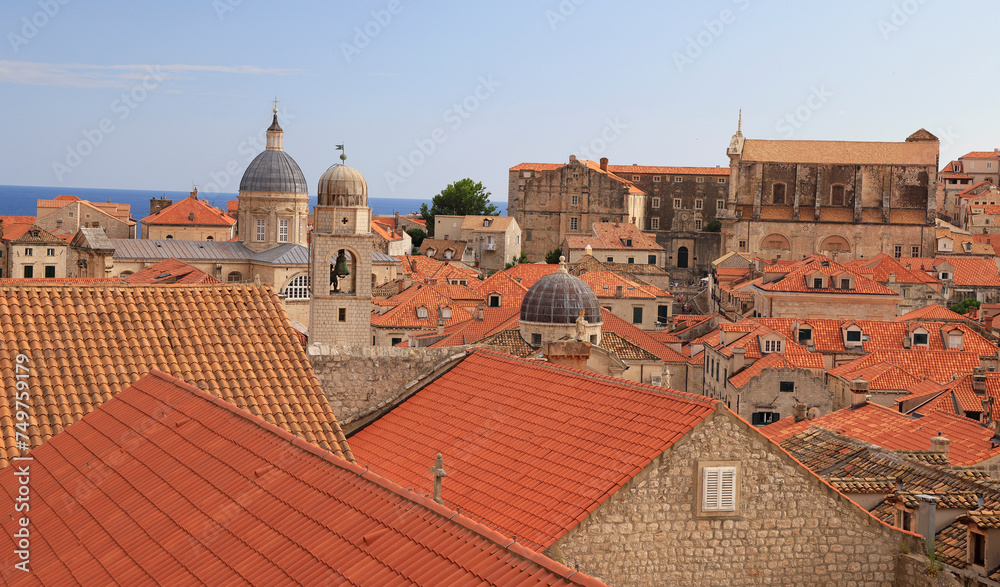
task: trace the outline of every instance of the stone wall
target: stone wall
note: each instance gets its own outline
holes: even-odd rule
[[[917,552],[924,547],[919,536],[887,527],[827,485],[741,419],[721,407],[648,466],[549,549],[547,553],[613,585],[778,585],[817,586],[821,585],[892,586],[896,580],[897,561],[902,550]],[[698,461],[737,461],[740,467],[738,516],[726,518],[699,517],[696,497]]]
[[[350,347],[323,345],[311,345],[306,349],[312,367],[341,425],[347,428],[346,424],[396,398],[407,385],[434,371],[437,367],[456,356],[464,356],[466,347],[428,348],[366,347]]]
[[[832,412],[834,394],[826,385],[822,377],[822,370],[818,375],[807,369],[779,368],[775,369],[764,369],[745,384],[741,390],[727,386],[727,398],[736,409],[740,416],[749,421],[753,421],[753,413],[758,412],[768,412],[781,414],[776,419],[794,415],[794,408],[797,403],[804,403],[809,410],[815,409],[818,415],[824,415]],[[782,391],[782,383],[791,384],[789,391]]]

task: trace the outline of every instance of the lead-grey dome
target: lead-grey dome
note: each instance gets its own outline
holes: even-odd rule
[[[297,164],[288,154],[281,150],[266,150],[261,153],[250,163],[241,180],[239,190],[245,192],[308,193],[308,185],[303,173]]]
[[[574,324],[578,318],[580,311],[584,310],[584,319],[590,324],[598,324],[602,322],[600,305],[595,294],[589,285],[581,279],[565,272],[564,268],[542,278],[533,284],[524,297],[520,311],[520,321],[553,324]]]

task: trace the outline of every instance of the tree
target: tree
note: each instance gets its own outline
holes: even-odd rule
[[[425,203],[421,205],[421,214],[427,225],[429,235],[434,236],[434,216],[439,215],[499,215],[500,211],[498,207],[490,203],[489,198],[491,194],[485,188],[481,182],[473,182],[469,177],[450,184],[437,195],[432,198],[432,204],[429,209]]]
[[[717,219],[713,219],[708,221],[704,229],[705,232],[721,232],[721,222]]]
[[[506,263],[505,270],[513,267],[519,264],[525,263],[529,262],[526,253],[522,251],[519,258],[514,259],[510,262]]]
[[[424,239],[427,237],[427,233],[423,229],[417,228],[412,228],[405,231],[411,236],[412,242],[413,247],[419,247]]]
[[[549,252],[545,257],[545,262],[548,264],[558,264],[562,255],[561,247]]]
[[[964,314],[968,312],[970,308],[979,308],[981,304],[979,301],[973,298],[966,298],[953,305],[951,309],[955,312],[959,314]]]

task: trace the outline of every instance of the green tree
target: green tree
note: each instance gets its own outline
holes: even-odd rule
[[[981,304],[979,301],[973,298],[966,298],[953,305],[951,308],[953,311],[959,314],[964,314],[968,312],[970,308],[979,308]]]
[[[561,247],[549,252],[545,257],[545,262],[548,264],[558,264],[559,260],[562,255]]]
[[[412,242],[413,247],[419,247],[424,239],[427,237],[427,233],[422,229],[416,228],[412,228],[405,231],[411,236]]]
[[[426,203],[421,204],[421,215],[427,223],[428,235],[434,236],[434,216],[439,215],[499,215],[500,211],[498,207],[490,203],[489,198],[491,194],[485,188],[481,182],[475,182],[468,177],[450,184],[437,195],[432,198],[432,204],[429,209]]]
[[[523,250],[519,258],[514,259],[510,262],[506,263],[505,270],[513,267],[519,264],[525,263],[529,262],[526,254]]]
[[[706,223],[704,230],[706,232],[721,232],[721,222],[717,219],[712,219]]]

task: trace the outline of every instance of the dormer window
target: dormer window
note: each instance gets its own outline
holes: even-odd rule
[[[822,277],[814,277],[813,279],[813,283],[812,288],[815,289],[822,289],[824,286]]]
[[[488,298],[488,307],[501,307],[501,294],[491,294]]]
[[[963,341],[963,332],[955,330],[949,333],[948,336],[948,348],[951,349],[961,350],[964,348]]]
[[[941,271],[940,273],[939,271],[939,279],[944,280],[949,280],[951,276],[949,272],[945,271]]]
[[[762,353],[766,354],[771,353],[778,353],[782,352],[782,340],[763,340],[763,346]]]
[[[798,343],[807,343],[812,340],[812,329],[800,327],[798,334]]]
[[[846,342],[855,342],[859,343],[862,342],[862,332],[859,328],[855,330],[846,330]]]
[[[927,331],[921,332],[913,332],[913,344],[916,346],[928,346],[928,341],[929,339]]]
[[[488,218],[485,218],[483,221],[483,227],[488,227],[492,224],[492,220]]]
[[[416,311],[417,313],[417,317],[421,319],[424,319],[428,317],[428,311],[426,307],[418,307]]]
[[[445,319],[450,319],[452,316],[452,311],[450,307],[444,307],[440,309],[441,317]]]

